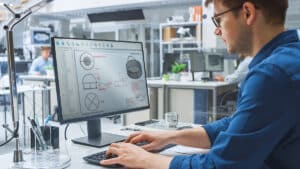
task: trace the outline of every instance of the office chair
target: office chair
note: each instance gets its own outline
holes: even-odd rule
[[[222,119],[220,118],[231,116],[236,110],[238,95],[239,89],[237,88],[226,92],[222,94],[219,100],[219,104],[217,108],[218,115],[217,113],[217,119]]]

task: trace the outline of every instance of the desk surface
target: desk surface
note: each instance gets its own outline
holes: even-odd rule
[[[54,76],[38,75],[22,75],[18,77],[21,79],[31,81],[48,81],[53,82],[55,81],[55,77]]]
[[[207,88],[211,87],[216,88],[214,87],[219,87],[231,85],[237,85],[234,83],[225,82],[209,81],[208,82],[202,81],[173,81],[155,80],[147,80],[147,83],[149,87],[163,87],[164,85],[172,87],[192,88],[203,87],[207,87]]]
[[[54,88],[52,87],[47,87],[37,86],[27,85],[23,85],[21,86],[17,86],[17,93],[22,93],[34,91],[48,91]],[[8,89],[0,89],[0,95],[5,95],[10,94],[10,90]]]
[[[70,169],[93,169],[106,168],[101,166],[93,165],[89,164],[82,159],[82,157],[95,153],[106,150],[107,148],[108,147],[100,148],[96,148],[75,144],[73,143],[69,140],[65,142],[63,139],[59,139],[61,140],[61,151],[66,152],[70,155],[71,159],[71,165],[67,168]],[[177,152],[182,150],[183,149],[188,149],[188,154],[197,153],[205,153],[209,150],[203,149],[189,149],[185,147],[179,146],[177,146],[160,153],[165,155],[186,154],[184,153]],[[9,154],[1,155],[0,157],[1,165],[6,167],[6,165],[8,169],[12,164],[12,153],[7,153]],[[132,131],[124,130],[126,131],[122,131],[119,129],[124,128],[120,126],[109,130],[105,132],[115,133],[126,136],[133,132]],[[142,130],[150,129],[149,128],[144,127],[131,125],[128,127],[133,127],[142,129]],[[156,129],[151,129],[149,130],[158,130]]]

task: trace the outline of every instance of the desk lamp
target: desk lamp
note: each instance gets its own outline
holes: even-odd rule
[[[17,92],[16,81],[15,62],[14,53],[13,32],[14,27],[23,20],[30,15],[46,5],[47,4],[53,1],[54,0],[43,0],[30,7],[22,12],[18,13],[14,12],[10,5],[4,3],[0,4],[4,6],[13,16],[13,18],[12,19],[8,21],[7,25],[4,26],[4,30],[6,31],[7,41],[8,57],[9,73],[10,95],[11,109],[13,124],[14,130],[10,130],[7,126],[5,128],[13,133],[13,136],[16,140],[16,148],[14,151],[13,162],[17,163],[18,162],[22,162],[23,160],[23,155],[22,151],[19,146],[19,126],[18,103]]]
[[[186,34],[190,37],[188,38],[192,38],[193,37],[190,32],[190,28],[188,28],[180,27],[179,29],[178,27],[177,34],[178,34],[182,36],[183,38]]]

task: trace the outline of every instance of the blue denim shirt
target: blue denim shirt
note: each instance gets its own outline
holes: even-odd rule
[[[211,150],[208,154],[187,156],[175,156],[170,165],[170,169],[275,169],[300,169],[300,63],[300,31],[295,30],[291,30],[282,33],[266,44],[254,58],[249,67],[249,72],[240,90],[237,110],[233,116],[209,124],[204,127],[209,137],[212,144]]]
[[[46,60],[41,57],[43,56],[40,56],[33,61],[29,71],[29,74],[35,74],[37,72],[41,74],[42,75],[46,75],[45,67],[53,67],[53,60],[50,56],[46,62]]]

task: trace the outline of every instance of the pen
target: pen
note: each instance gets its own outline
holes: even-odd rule
[[[34,121],[36,124],[37,130],[39,134],[43,145],[41,146],[44,146],[45,149],[47,149],[47,145],[41,130],[41,127],[39,122],[36,116],[34,120]]]
[[[32,130],[37,139],[41,146],[44,151],[46,148],[41,138],[41,134],[40,136],[38,129],[37,130],[37,126],[34,120],[29,118],[28,116],[28,119],[30,122],[32,126]]]

